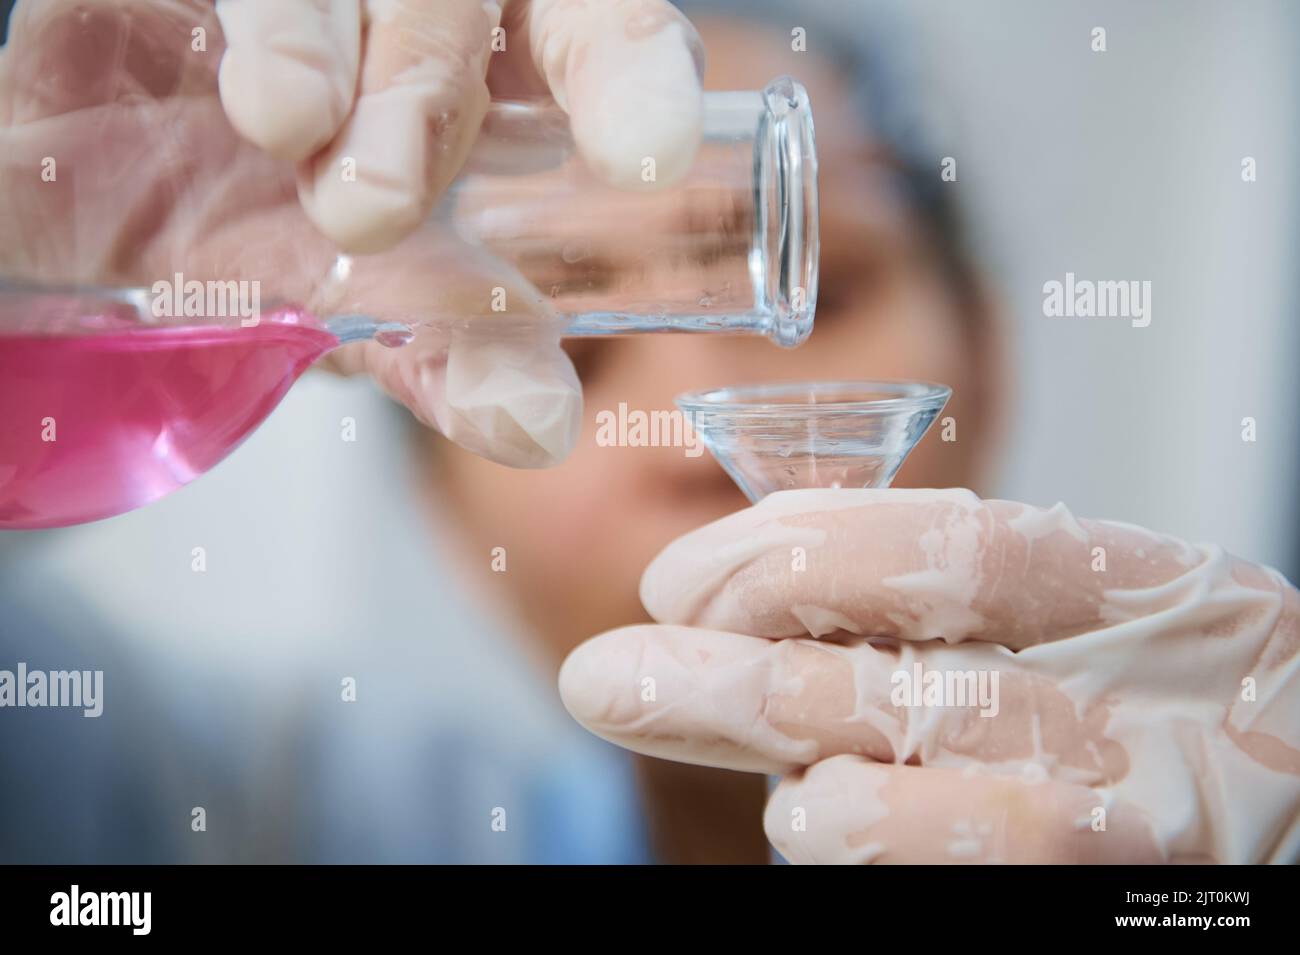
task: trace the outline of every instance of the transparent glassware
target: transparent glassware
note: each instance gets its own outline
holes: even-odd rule
[[[567,115],[553,103],[494,103],[466,166],[433,214],[434,221],[468,244],[480,247],[511,266],[540,293],[562,322],[565,336],[594,336],[655,332],[737,332],[763,335],[782,346],[796,346],[811,333],[817,290],[818,236],[817,162],[811,109],[805,89],[790,77],[779,77],[762,90],[704,93],[703,137],[692,166],[680,180],[662,187],[651,182],[613,187],[594,174],[576,152]],[[326,297],[332,313],[372,313],[364,295],[351,297],[346,288],[355,257],[344,255],[337,261]]]
[[[574,152],[567,116],[551,103],[493,104],[465,171],[434,212],[432,225],[506,263],[538,290],[566,336],[596,336],[658,332],[752,333],[792,347],[808,337],[814,318],[818,264],[816,158],[809,102],[799,83],[782,77],[762,91],[706,93],[703,140],[693,166],[672,186],[625,191],[603,184]],[[370,338],[394,348],[410,340],[417,326],[447,319],[370,310],[347,286],[357,257],[340,256],[324,280],[315,315],[298,305],[268,300],[251,323],[225,306],[179,317],[158,305],[154,287],[120,288],[57,285],[0,277],[0,529],[55,527],[107,517],[145,505],[184,485],[219,462],[266,418],[305,368],[339,345]],[[459,314],[453,322],[478,334],[509,333],[511,316]]]
[[[140,327],[136,302],[104,294],[37,292],[28,298],[12,289],[0,295],[0,530],[57,527],[108,517],[148,504],[188,483],[217,464],[271,413],[300,374],[317,358],[340,343],[337,337],[309,317],[290,310],[264,315],[255,327],[166,323]]]
[[[677,403],[709,450],[752,503],[775,491],[796,488],[887,488],[904,461],[944,407],[952,392],[947,386],[919,382],[861,381],[817,381],[720,388],[678,396]]]

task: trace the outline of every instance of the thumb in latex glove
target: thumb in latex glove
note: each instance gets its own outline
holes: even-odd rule
[[[642,600],[661,625],[628,627],[596,637],[575,650],[560,673],[560,691],[570,712],[595,733],[638,752],[671,759],[783,775],[764,817],[769,839],[789,860],[803,862],[1016,862],[1295,861],[1300,843],[1300,594],[1274,571],[1132,526],[1075,519],[1061,504],[1047,511],[1011,502],[981,501],[968,491],[785,491],[675,541],[650,565],[642,581]]]

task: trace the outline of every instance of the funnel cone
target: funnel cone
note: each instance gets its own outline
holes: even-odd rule
[[[770,384],[721,388],[679,396],[676,402],[712,454],[753,503],[777,490],[800,488],[881,488],[889,485],[900,466],[940,412],[952,392],[947,386],[917,382],[859,381],[832,381]]]

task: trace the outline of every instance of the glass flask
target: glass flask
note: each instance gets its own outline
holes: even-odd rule
[[[801,85],[785,76],[761,91],[705,93],[703,139],[693,164],[675,184],[618,190],[595,177],[575,153],[567,116],[551,103],[494,103],[465,169],[434,211],[433,227],[501,262],[531,286],[561,335],[594,336],[655,332],[750,333],[789,347],[801,343],[811,331],[815,309],[818,259],[816,156],[809,102]],[[513,317],[493,313],[485,288],[482,308],[448,316],[372,307],[353,279],[375,256],[339,256],[321,282],[310,312],[297,303],[271,302],[250,317],[226,305],[234,282],[199,283],[199,304],[190,312],[188,295],[174,287],[107,288],[34,283],[24,276],[0,277],[0,529],[55,527],[103,518],[148,504],[211,469],[263,421],[306,367],[339,345],[367,339],[398,347],[424,327],[468,327],[476,334],[508,334]],[[163,293],[182,308],[158,307]]]

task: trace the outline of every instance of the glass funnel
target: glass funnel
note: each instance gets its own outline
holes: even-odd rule
[[[720,388],[678,396],[677,403],[711,453],[753,503],[777,490],[800,488],[887,488],[905,459],[944,407],[952,391],[947,386],[918,382],[862,381],[821,381]]]

